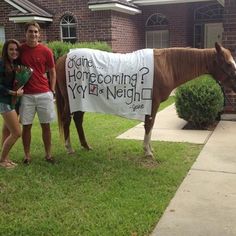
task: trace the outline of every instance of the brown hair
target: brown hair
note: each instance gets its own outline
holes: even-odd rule
[[[41,28],[40,28],[39,24],[35,21],[29,21],[31,22],[27,22],[25,25],[25,32],[27,32],[27,31],[30,26],[34,26],[35,27],[40,31]]]
[[[14,39],[10,39],[6,41],[3,46],[2,51],[2,58],[3,64],[6,70],[6,72],[10,72],[14,69],[12,69],[10,60],[8,54],[8,48],[10,44],[15,44],[17,47],[18,51],[20,51],[20,45],[19,41],[18,41]],[[19,60],[18,58],[17,61]]]

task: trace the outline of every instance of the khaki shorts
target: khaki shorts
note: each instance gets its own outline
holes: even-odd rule
[[[38,117],[40,123],[51,123],[55,118],[55,108],[53,98],[53,93],[51,92],[45,92],[47,93],[31,94],[24,94],[21,99],[21,103],[19,112],[20,114],[20,121],[22,125],[27,125],[32,124],[36,113],[37,113]]]

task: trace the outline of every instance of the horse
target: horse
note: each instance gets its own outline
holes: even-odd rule
[[[151,145],[151,135],[157,111],[161,102],[165,101],[173,90],[182,84],[195,78],[203,74],[211,74],[213,78],[223,86],[231,89],[236,93],[236,64],[229,50],[218,43],[215,43],[215,47],[208,49],[201,49],[180,47],[159,49],[153,49],[154,65],[153,87],[151,115],[145,115],[144,127],[145,131],[143,146],[145,156],[153,158],[153,151]],[[87,142],[83,128],[83,121],[84,111],[77,111],[72,114],[70,113],[68,94],[66,84],[66,77],[65,64],[67,53],[57,60],[56,65],[57,82],[56,85],[56,102],[58,118],[58,122],[60,133],[64,136],[65,146],[69,154],[75,152],[72,148],[70,140],[70,132],[69,128],[72,117],[74,121],[80,141],[82,147],[88,150],[92,149]]]

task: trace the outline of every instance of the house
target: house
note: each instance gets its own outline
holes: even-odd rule
[[[57,40],[73,42],[96,41],[105,41],[110,44],[114,52],[129,52],[147,47],[161,48],[166,47],[193,47],[202,48],[213,47],[216,40],[231,50],[236,58],[236,0],[126,0],[53,0],[49,1],[43,0],[0,0],[0,41],[4,41],[7,38],[16,38],[20,40],[24,40],[24,22],[35,20],[40,23],[42,30],[42,35],[41,39],[44,41],[52,41]],[[228,91],[232,101],[236,104],[236,95]],[[226,110],[233,111],[233,107],[228,104]]]

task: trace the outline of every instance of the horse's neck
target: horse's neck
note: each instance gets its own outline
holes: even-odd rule
[[[192,49],[176,48],[178,49],[173,48],[173,49],[166,50],[164,58],[165,58],[168,69],[166,70],[170,72],[171,81],[172,80],[174,84],[173,83],[174,88],[205,73],[211,73],[212,68],[213,68],[215,56],[215,50],[213,49]]]

